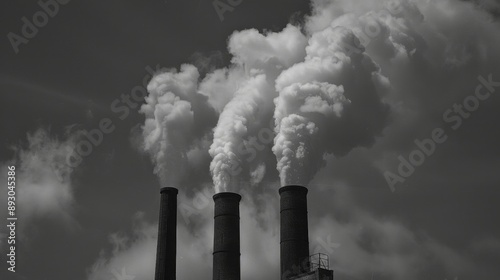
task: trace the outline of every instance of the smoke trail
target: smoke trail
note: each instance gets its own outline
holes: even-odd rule
[[[190,102],[182,99],[185,99],[196,92],[198,75],[198,71],[195,67],[188,65],[183,65],[179,74],[174,70],[164,73],[156,75],[150,82],[148,86],[149,95],[146,99],[146,103],[141,108],[140,112],[145,114],[145,122],[143,128],[144,150],[148,152],[155,166],[154,173],[158,175],[162,186],[171,186],[177,184],[182,174],[185,167],[186,157],[186,153],[193,135],[194,113]]]
[[[325,129],[325,127],[317,127],[322,122],[337,121],[341,115],[345,105],[349,103],[343,94],[343,87],[325,83],[312,82],[303,84],[297,83],[288,86],[281,91],[279,97],[275,99],[276,105],[275,117],[276,123],[276,134],[275,143],[273,150],[278,160],[277,166],[280,173],[282,186],[288,183],[299,183],[304,184],[308,182],[315,171],[321,167],[323,153],[315,140],[320,128]]]
[[[213,175],[213,179],[217,192],[229,189],[230,185],[236,183],[233,177],[241,172],[242,159],[239,156],[245,148],[245,138],[248,136],[252,119],[256,117],[259,109],[265,105],[266,99],[264,93],[268,92],[272,88],[267,84],[265,75],[259,75],[249,79],[235,94],[236,95],[225,107],[220,116],[219,121],[214,131],[214,139],[209,151],[213,159],[210,165],[210,169]]]
[[[375,137],[385,125],[388,111],[387,106],[380,101],[378,89],[387,87],[387,81],[379,72],[379,68],[363,50],[358,39],[351,30],[333,25],[323,30],[312,34],[306,49],[307,54],[305,60],[283,71],[276,80],[276,89],[280,95],[275,99],[276,109],[274,114],[276,135],[273,149],[278,161],[277,168],[279,172],[282,185],[294,183],[307,184],[325,163],[325,156],[332,153],[337,156],[344,155],[357,146],[367,146],[372,144]]]

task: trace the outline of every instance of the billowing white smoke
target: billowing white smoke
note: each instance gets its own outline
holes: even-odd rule
[[[193,138],[201,139],[199,135],[193,136],[198,127],[195,123],[197,110],[189,96],[203,95],[211,106],[220,113],[209,151],[212,160],[210,168],[216,191],[229,190],[237,184],[236,177],[257,184],[263,179],[269,164],[264,155],[270,149],[256,148],[256,140],[259,147],[270,144],[257,138],[274,117],[273,125],[275,136],[272,150],[276,155],[282,184],[298,183],[307,184],[324,164],[327,155],[342,156],[357,147],[370,147],[388,123],[390,98],[386,98],[392,86],[384,74],[398,80],[398,73],[394,73],[395,65],[406,62],[414,56],[418,48],[426,48],[425,42],[415,29],[422,20],[422,14],[413,1],[383,1],[345,0],[331,1],[317,0],[312,3],[313,11],[304,24],[305,35],[298,27],[289,25],[280,32],[261,33],[254,29],[234,32],[229,39],[228,48],[233,57],[231,66],[208,73],[198,86],[199,72],[192,66],[184,66],[178,74],[173,71],[155,77],[148,88],[150,95],[142,109],[147,119],[144,127],[145,149],[150,152],[161,180],[170,184],[182,170]],[[448,60],[458,65],[461,59]],[[438,54],[430,59],[439,59]]]
[[[282,72],[276,80],[276,89],[280,95],[275,99],[276,109],[274,114],[276,135],[273,151],[276,156],[282,185],[295,183],[307,184],[324,164],[326,154],[344,155],[357,146],[372,144],[375,136],[385,125],[388,109],[380,100],[378,89],[387,88],[387,81],[379,72],[379,68],[363,50],[358,39],[351,30],[333,25],[312,35],[306,48],[307,55],[304,62],[299,63]]]
[[[315,169],[319,168],[323,151],[314,144],[319,129],[325,129],[325,127],[320,127],[312,120],[318,118],[326,120],[337,121],[341,115],[344,108],[344,104],[350,103],[343,95],[343,87],[325,83],[313,82],[303,84],[295,83],[285,88],[280,92],[280,96],[275,100],[276,104],[276,108],[274,116],[276,120],[276,131],[277,135],[273,149],[278,160],[277,166],[280,173],[281,181],[282,185],[289,183],[307,183],[308,179],[313,175]]]
[[[258,75],[248,80],[236,93],[234,98],[225,106],[224,110],[221,114],[217,126],[214,131],[214,139],[209,151],[213,159],[210,166],[213,176],[213,180],[217,191],[228,190],[231,183],[234,184],[234,179],[241,171],[241,166],[242,160],[239,155],[246,145],[245,139],[249,133],[249,127],[257,116],[259,109],[265,106],[266,97],[262,94],[269,92],[270,86],[267,84],[265,75]]]
[[[185,167],[186,159],[186,154],[193,135],[194,114],[192,109],[191,102],[187,101],[197,90],[198,71],[194,66],[188,65],[183,65],[179,73],[173,70],[169,72],[158,74],[149,83],[148,88],[149,96],[146,97],[146,103],[141,108],[140,112],[145,114],[145,123],[143,127],[144,146],[144,150],[149,153],[155,166],[154,171],[159,177],[162,186],[173,186],[178,183]]]
[[[219,100],[210,89],[212,86],[226,88],[224,96],[232,95],[227,89],[234,90],[232,97],[221,100],[230,100],[224,105],[214,132],[214,139],[209,151],[213,159],[210,166],[215,187],[217,192],[235,188],[237,183],[236,177],[247,176],[254,184],[262,180],[265,168],[262,162],[249,162],[255,159],[255,155],[247,157],[252,149],[257,154],[253,146],[261,129],[265,128],[270,122],[273,110],[272,101],[277,94],[274,89],[274,80],[282,69],[286,68],[303,59],[306,40],[304,36],[296,26],[288,25],[282,32],[263,35],[255,30],[248,30],[234,33],[231,37],[229,43],[229,49],[233,56],[233,66],[230,70],[218,71],[208,76],[200,87],[204,88],[203,92],[210,96],[212,100]],[[260,143],[257,145],[264,145],[270,143]],[[259,139],[257,141],[265,142],[265,140]],[[273,140],[271,135],[269,142]]]
[[[206,117],[208,111],[215,109],[220,112],[219,120],[213,132],[213,142],[209,151],[213,159],[210,166],[216,191],[228,190],[236,174],[249,177],[255,185],[262,180],[265,172],[265,164],[255,158],[263,155],[253,147],[261,128],[269,126],[274,108],[272,100],[277,96],[273,83],[282,70],[303,59],[305,55],[306,38],[297,27],[289,25],[280,32],[262,34],[253,29],[234,33],[229,40],[228,48],[233,56],[231,67],[216,70],[208,74],[198,86],[199,73],[196,68],[190,65],[182,65],[180,73],[173,70],[155,76],[148,86],[149,95],[141,109],[147,118],[143,128],[144,150],[149,152],[155,166],[154,172],[160,177],[162,185],[173,185],[177,184],[186,167],[188,151],[196,147],[191,147],[194,142],[207,142],[199,140],[207,134],[197,132],[211,126],[196,119],[197,114]],[[273,135],[269,135],[267,143],[258,143],[259,147],[271,143]]]
[[[274,128],[276,135],[273,150],[276,156],[282,183],[308,183],[324,163],[324,155],[328,153],[345,154],[354,147],[371,145],[385,125],[388,113],[387,106],[380,101],[379,91],[388,89],[388,81],[379,72],[379,68],[363,50],[357,38],[351,30],[335,26],[312,32],[308,39],[297,27],[289,25],[281,32],[263,35],[253,29],[234,33],[229,40],[229,49],[233,56],[233,66],[229,69],[217,70],[207,76],[200,86],[215,108],[222,108],[218,123],[214,131],[214,139],[209,152],[213,159],[210,167],[217,192],[234,188],[238,180],[248,180],[258,183],[265,172],[265,163],[255,164],[246,162],[245,154],[252,149],[252,138],[269,124],[270,118],[274,115]],[[213,94],[217,90],[221,95]]]

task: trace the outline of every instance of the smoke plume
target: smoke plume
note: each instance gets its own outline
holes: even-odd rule
[[[197,93],[199,73],[195,66],[186,64],[181,66],[180,72],[173,70],[158,74],[151,80],[148,86],[149,94],[146,98],[146,102],[139,111],[145,115],[145,122],[143,128],[144,150],[149,153],[154,164],[154,173],[158,175],[162,186],[174,186],[178,184],[185,172],[188,160],[187,152],[200,148],[196,145],[202,145],[204,141],[200,141],[214,122],[216,117],[215,111],[207,102],[207,98]]]
[[[307,184],[325,163],[324,155],[331,154],[338,156],[344,155],[357,146],[370,146],[385,125],[389,108],[380,100],[380,90],[388,89],[388,82],[380,73],[380,69],[366,53],[358,38],[350,29],[332,24],[332,25],[311,35],[306,50],[307,54],[305,60],[283,71],[276,80],[276,89],[280,95],[275,99],[276,109],[274,115],[276,136],[273,150],[276,156],[282,185],[294,183]]]
[[[143,132],[145,150],[149,152],[155,165],[155,173],[159,175],[163,185],[177,184],[187,165],[187,153],[195,139],[200,139],[204,134],[194,135],[200,126],[194,124],[198,109],[210,107],[220,112],[217,124],[213,130],[213,141],[208,152],[212,158],[210,169],[216,192],[237,188],[238,180],[245,180],[257,184],[264,178],[269,162],[265,162],[274,138],[272,150],[275,154],[282,183],[307,183],[323,165],[325,154],[344,155],[357,146],[369,146],[384,126],[388,115],[387,107],[380,99],[379,92],[388,89],[388,81],[380,73],[380,69],[366,53],[352,30],[332,24],[326,28],[304,34],[299,27],[288,25],[282,31],[261,33],[253,28],[233,33],[228,42],[228,49],[232,57],[232,63],[229,67],[212,71],[198,84],[199,74],[195,66],[183,65],[180,72],[170,71],[157,75],[148,86],[149,96],[141,110],[146,116]],[[205,96],[207,104],[193,109],[193,96]]]
[[[224,110],[221,114],[217,126],[214,131],[214,141],[209,150],[210,154],[213,158],[210,167],[213,174],[213,180],[216,187],[216,191],[227,190],[230,184],[235,182],[230,181],[241,172],[241,164],[242,160],[239,156],[240,151],[245,148],[245,139],[249,133],[249,129],[260,108],[264,106],[266,100],[262,93],[268,92],[270,87],[266,82],[265,75],[258,75],[249,80],[236,92],[236,96],[225,106]]]
[[[199,128],[195,123],[198,112],[190,96],[205,97],[205,104],[199,108],[209,108],[219,113],[217,124],[201,126],[213,129],[213,140],[208,152],[212,158],[210,169],[216,191],[234,189],[240,179],[257,184],[263,180],[271,162],[266,158],[270,144],[275,155],[282,184],[300,183],[307,184],[324,165],[328,156],[340,157],[357,148],[372,146],[389,122],[391,114],[390,107],[399,110],[398,95],[394,93],[394,88],[403,88],[410,71],[398,73],[393,69],[409,69],[400,66],[422,60],[422,53],[429,49],[443,48],[445,43],[427,44],[423,37],[439,42],[443,36],[424,26],[423,13],[432,14],[430,1],[419,3],[415,1],[319,1],[312,1],[312,14],[306,17],[303,26],[288,25],[279,32],[263,32],[253,29],[233,32],[228,41],[228,50],[233,59],[230,66],[210,72],[198,83],[199,74],[194,66],[184,65],[179,73],[172,71],[156,76],[148,87],[150,94],[142,110],[147,119],[144,127],[145,149],[150,152],[156,166],[155,171],[163,181],[175,180],[185,167],[187,151],[193,148],[193,139],[201,139],[207,132],[195,135]],[[464,48],[447,46],[443,52],[427,53],[429,61],[445,58],[444,64],[448,67],[458,67],[469,61]],[[259,135],[272,123],[274,144],[269,143]]]
[[[233,66],[225,73],[216,71],[205,80],[202,87],[208,90],[212,85],[225,88],[226,96],[230,95],[229,101],[224,105],[217,125],[214,130],[214,139],[209,151],[213,159],[210,165],[216,192],[236,188],[238,180],[250,180],[255,184],[259,183],[265,172],[265,164],[254,159],[261,153],[256,147],[268,144],[262,136],[262,131],[270,122],[274,108],[272,101],[277,94],[274,88],[274,81],[283,68],[287,68],[304,58],[306,38],[296,26],[288,25],[283,31],[276,33],[270,32],[264,35],[253,29],[234,33],[229,40],[229,50],[233,56]],[[213,80],[215,76],[222,77],[226,79]],[[231,98],[231,92],[227,90],[235,90]],[[206,90],[207,94],[214,91]]]

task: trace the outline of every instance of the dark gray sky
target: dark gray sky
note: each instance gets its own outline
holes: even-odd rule
[[[179,188],[178,279],[200,279],[211,273],[212,212],[211,197],[214,191],[208,150],[214,138],[247,146],[274,116],[300,115],[320,128],[318,133],[301,139],[299,128],[287,138],[294,144],[305,143],[306,157],[301,161],[295,145],[290,167],[300,161],[309,190],[309,217],[311,252],[328,252],[337,280],[372,279],[499,279],[500,227],[498,222],[500,186],[499,112],[500,44],[499,4],[495,1],[476,1],[477,6],[465,1],[404,1],[395,12],[375,0],[337,1],[243,1],[220,18],[211,1],[71,1],[64,5],[16,52],[9,39],[10,32],[22,35],[23,17],[30,19],[41,9],[37,1],[6,1],[2,2],[0,90],[1,101],[0,138],[1,181],[6,182],[6,165],[15,164],[17,168],[19,220],[16,274],[8,272],[4,264],[0,273],[2,279],[75,280],[122,280],[115,275],[125,272],[138,280],[153,278],[159,187],[167,181]],[[277,279],[279,271],[278,190],[281,180],[271,142],[266,142],[253,160],[245,160],[248,154],[236,154],[244,170],[228,189],[242,193],[242,279]],[[166,101],[154,99],[166,95],[165,88],[183,102],[191,106],[195,121],[185,126],[157,123]],[[82,131],[97,129],[104,118],[115,127],[74,169],[67,165],[67,157],[84,138]],[[165,72],[150,83],[147,104],[158,114],[148,117],[134,101],[125,114],[112,106],[125,95],[152,78],[146,67]],[[397,169],[418,147],[415,141],[431,138],[435,129],[447,136],[406,179]],[[343,93],[333,86],[329,88],[350,100],[350,104],[314,88],[321,83],[343,87]],[[149,126],[182,139],[143,138]],[[453,107],[474,99],[479,100],[477,108],[461,115]],[[239,116],[247,120],[246,135],[231,130]],[[7,249],[5,229],[0,230],[1,261]],[[6,188],[2,188],[0,217],[5,221]],[[359,38],[365,49],[354,53],[348,51],[356,43],[351,34]],[[162,154],[162,140],[175,147],[164,158]],[[474,93],[482,83],[481,93],[492,93],[482,101]],[[380,30],[371,34],[369,28],[374,18]],[[391,188],[386,176],[400,176]],[[179,168],[178,176],[171,176],[172,164]],[[176,161],[171,160],[183,151],[186,158]],[[477,77],[492,80],[490,88]],[[192,63],[196,68],[180,68],[183,63]],[[318,98],[327,103],[322,108]]]

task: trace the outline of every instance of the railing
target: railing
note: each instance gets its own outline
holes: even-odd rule
[[[310,258],[310,267],[311,271],[317,270],[319,268],[329,270],[329,256],[325,254],[321,253],[316,253],[318,254],[311,255]]]

